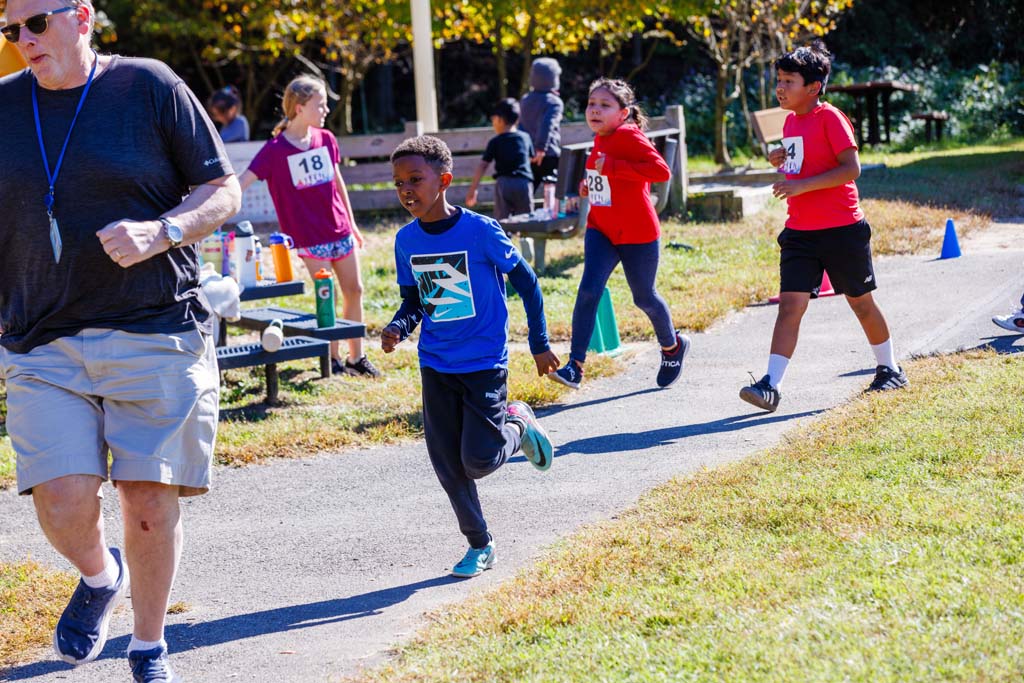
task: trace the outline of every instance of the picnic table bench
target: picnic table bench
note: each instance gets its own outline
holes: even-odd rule
[[[925,121],[925,136],[926,142],[932,142],[932,127],[934,123],[936,140],[941,142],[944,123],[949,120],[949,113],[941,111],[931,111],[929,112],[920,112],[912,114],[911,118],[915,120],[921,120]]]
[[[277,363],[316,356],[329,357],[329,343],[323,340],[306,337],[289,337],[283,341],[281,348],[272,352],[266,351],[260,342],[245,343],[217,348],[218,369],[223,370],[262,365],[266,367],[266,402],[271,405],[277,403],[279,390],[279,380]]]

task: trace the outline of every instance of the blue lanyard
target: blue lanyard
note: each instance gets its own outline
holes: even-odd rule
[[[43,138],[41,127],[37,94],[37,80],[33,77],[32,83],[32,100],[37,136],[49,187],[49,191],[44,200],[48,214],[52,219],[52,213],[54,202],[54,187],[62,165],[71,134],[90,88],[93,80],[98,62],[98,54],[94,51],[94,61],[87,81],[79,101],[73,118],[59,155],[56,165],[52,174],[51,173]]]

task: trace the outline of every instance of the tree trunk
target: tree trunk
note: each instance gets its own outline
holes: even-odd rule
[[[740,66],[738,79],[740,86],[739,91],[741,104],[744,120],[744,124],[747,136],[747,144],[753,151],[754,155],[758,154],[760,147],[756,143],[754,138],[752,126],[750,124],[750,112],[745,84],[745,70]]]
[[[725,167],[731,167],[731,158],[728,151],[726,110],[729,103],[727,92],[732,80],[729,65],[719,64],[717,68],[716,83],[715,109],[714,148],[715,162]]]
[[[508,75],[507,54],[503,45],[502,38],[503,20],[499,18],[495,22],[494,38],[493,36],[499,91],[498,98],[501,99],[508,97]]]

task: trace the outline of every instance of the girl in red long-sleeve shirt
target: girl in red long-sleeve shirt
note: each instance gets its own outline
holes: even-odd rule
[[[647,121],[630,86],[625,81],[602,78],[591,84],[586,112],[587,123],[597,136],[586,165],[586,177],[580,186],[580,195],[588,197],[590,205],[584,248],[584,269],[573,312],[570,358],[565,366],[548,376],[552,379],[575,389],[582,379],[587,348],[594,330],[597,309],[607,281],[615,267],[621,262],[636,305],[650,317],[661,348],[661,363],[657,377],[658,387],[667,387],[677,380],[691,341],[675,330],[668,306],[655,287],[660,248],[660,224],[650,197],[650,183],[667,181],[671,170],[643,133]]]

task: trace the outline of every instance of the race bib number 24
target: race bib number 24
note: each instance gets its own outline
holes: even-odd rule
[[[596,169],[586,169],[586,178],[588,194],[588,199],[591,206],[612,206],[612,199],[609,181],[607,176],[601,175]]]
[[[788,174],[800,174],[804,159],[804,146],[802,136],[782,138],[782,145],[786,152],[786,157],[779,171]]]

